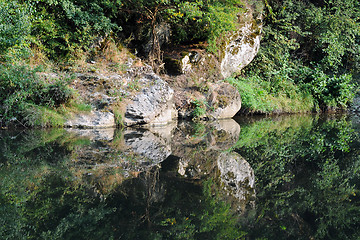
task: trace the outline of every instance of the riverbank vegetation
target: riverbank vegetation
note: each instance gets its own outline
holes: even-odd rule
[[[79,70],[79,62],[91,62],[97,57],[105,42],[115,42],[116,49],[124,47],[134,49],[158,71],[162,70],[162,43],[167,42],[171,45],[200,44],[216,56],[219,49],[218,41],[228,32],[236,30],[238,18],[245,14],[245,5],[252,5],[255,10],[263,14],[262,44],[259,52],[253,62],[238,74],[227,80],[237,86],[242,96],[244,113],[265,113],[323,111],[345,109],[351,101],[356,91],[355,80],[358,76],[360,52],[359,41],[359,3],[355,0],[312,1],[290,0],[281,1],[247,2],[243,0],[209,1],[164,0],[150,1],[127,0],[107,1],[92,0],[88,1],[59,0],[0,0],[0,30],[1,96],[2,106],[0,114],[0,120],[3,125],[16,118],[22,125],[45,126],[60,126],[62,121],[57,115],[59,107],[69,104],[75,93],[67,87],[66,77],[52,83],[41,82],[35,73],[41,67],[43,72],[71,72]],[[28,118],[23,114],[24,109],[39,113],[37,117]],[[44,114],[51,115],[50,119],[38,121]],[[159,30],[169,34],[158,35]]]
[[[265,1],[265,11],[262,44],[258,54],[252,63],[244,69],[240,77],[228,80],[240,89],[247,112],[270,113],[279,110],[287,112],[308,111],[327,111],[345,109],[352,100],[356,91],[355,79],[359,77],[359,62],[360,52],[359,37],[360,33],[359,22],[360,13],[359,2],[354,0],[340,1],[303,1],[299,0],[271,1]],[[284,98],[288,103],[282,104]]]

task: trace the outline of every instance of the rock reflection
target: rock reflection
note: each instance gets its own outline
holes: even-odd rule
[[[147,129],[139,128],[127,128],[123,130],[111,129],[67,129],[65,134],[56,134],[56,140],[58,145],[67,150],[67,154],[64,158],[63,164],[75,179],[93,188],[95,194],[105,195],[120,187],[123,192],[134,191],[133,184],[139,187],[137,191],[145,191],[151,202],[157,202],[164,198],[165,188],[159,179],[159,171],[175,181],[183,179],[189,182],[194,182],[213,179],[216,191],[221,192],[224,196],[237,209],[243,213],[247,205],[252,205],[255,194],[254,185],[254,173],[249,164],[240,156],[235,153],[224,152],[234,146],[239,139],[240,127],[235,121],[230,119],[205,123],[182,122],[164,127],[151,127]],[[128,185],[131,189],[126,190]]]
[[[77,135],[77,136],[86,138],[92,141],[112,141],[114,138],[115,128],[93,129],[77,129],[69,128],[65,130],[69,133],[72,133]]]
[[[126,129],[124,132],[124,138],[126,146],[130,147],[132,151],[137,153],[146,158],[144,159],[151,160],[151,165],[157,164],[161,162],[167,158],[171,153],[171,147],[169,143],[163,137],[152,132],[148,130],[142,129]]]
[[[255,179],[254,172],[249,163],[245,159],[235,152],[229,153],[221,153],[217,160],[217,164],[220,172],[220,176],[221,186],[227,194],[236,199],[230,199],[231,203],[237,207],[237,211],[241,212],[245,211],[247,206],[254,207],[255,203]]]

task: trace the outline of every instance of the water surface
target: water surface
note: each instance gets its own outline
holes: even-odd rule
[[[0,239],[356,239],[360,237],[359,173],[360,165],[359,118],[355,116],[321,116],[297,115],[274,118],[245,118],[207,123],[180,123],[161,128],[142,129],[70,130],[56,129],[48,130],[0,131],[0,216]]]

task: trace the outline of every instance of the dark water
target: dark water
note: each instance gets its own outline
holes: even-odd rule
[[[0,239],[360,239],[360,203],[359,199],[360,147],[359,135],[360,118],[355,116],[302,116],[297,115],[274,118],[246,118],[208,123],[181,123],[163,128],[113,130],[64,130],[0,131]]]

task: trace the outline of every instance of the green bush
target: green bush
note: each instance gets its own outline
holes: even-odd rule
[[[60,79],[52,82],[46,82],[40,79],[37,74],[37,69],[30,69],[26,66],[0,65],[0,100],[1,104],[0,113],[0,120],[1,124],[6,124],[10,121],[27,126],[38,126],[42,127],[55,126],[60,126],[64,123],[62,117],[57,113],[55,111],[57,107],[68,102],[72,98],[73,94],[72,90],[68,88],[66,81]]]
[[[284,81],[276,85],[280,90],[275,93],[271,92],[273,89],[271,84],[257,76],[247,77],[229,78],[225,80],[237,88],[241,96],[242,103],[242,107],[241,111],[244,113],[257,114],[265,114],[281,112],[285,113],[304,112],[310,112],[314,105],[314,98],[306,91],[301,89],[297,86],[290,82]]]
[[[316,102],[317,106],[324,110],[328,108],[339,109],[345,109],[348,105],[353,99],[355,95],[355,86],[352,82],[352,76],[348,74],[337,75],[330,76],[326,74],[320,69],[317,68],[312,71],[312,73],[305,81],[300,83],[302,87],[312,93]]]
[[[208,50],[215,52],[218,50],[217,40],[225,35],[226,32],[236,30],[238,19],[238,15],[243,12],[244,12],[243,1],[237,0],[216,1],[210,0],[212,1],[179,1],[176,7],[167,11],[168,17],[167,15],[168,20],[172,26],[173,32],[172,38],[174,42],[180,43],[192,41],[208,41],[209,45]]]

